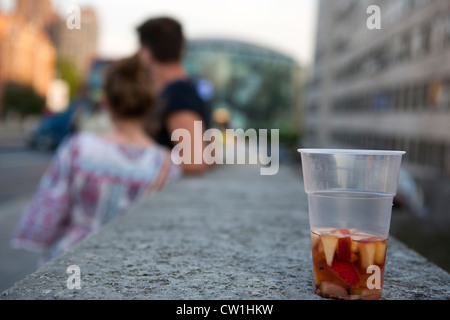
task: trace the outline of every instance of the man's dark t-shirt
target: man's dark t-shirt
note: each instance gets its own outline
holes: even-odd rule
[[[179,111],[192,111],[198,114],[203,121],[203,129],[205,130],[210,127],[210,121],[211,113],[209,104],[203,96],[202,98],[200,83],[192,79],[187,80],[178,80],[168,85],[162,92],[159,97],[156,108],[157,110],[157,121],[159,121],[159,127],[153,135],[157,142],[162,145],[171,148],[173,147],[173,143],[171,140],[171,135],[168,130],[166,122],[167,116],[171,113]]]

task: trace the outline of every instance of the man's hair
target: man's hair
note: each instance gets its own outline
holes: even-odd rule
[[[160,17],[149,19],[140,26],[137,29],[141,45],[149,49],[152,53],[156,60],[163,63],[168,62],[177,62],[181,60],[185,41],[181,24],[173,18],[167,17]]]
[[[112,63],[105,72],[104,92],[108,101],[109,107],[115,117],[127,119],[136,119],[147,116],[150,112],[154,103],[154,97],[151,91],[151,87],[152,83],[149,71],[142,65],[138,56],[136,55],[129,58],[122,59]]]

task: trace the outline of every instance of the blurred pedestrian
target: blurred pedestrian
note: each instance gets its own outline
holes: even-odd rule
[[[161,144],[173,148],[171,137],[174,130],[183,129],[189,132],[191,139],[191,164],[182,164],[184,173],[204,173],[208,167],[203,161],[199,164],[194,164],[194,158],[202,159],[205,143],[202,136],[194,134],[194,121],[201,121],[203,131],[209,128],[210,124],[210,109],[208,104],[201,93],[204,83],[196,81],[189,76],[182,63],[182,59],[185,43],[182,26],[178,21],[169,17],[156,17],[148,20],[137,29],[141,45],[139,53],[142,60],[151,72],[154,85],[155,93],[158,97],[157,116],[152,118],[153,122],[149,126],[150,134]],[[203,146],[202,148],[194,148],[194,145]],[[202,153],[196,156],[195,152]]]
[[[102,134],[80,132],[67,139],[59,148],[47,171],[42,178],[37,191],[21,219],[11,241],[12,247],[44,252],[41,264],[59,255],[91,233],[96,231],[113,218],[127,213],[131,207],[146,195],[161,189],[164,185],[177,179],[181,173],[181,169],[172,163],[169,150],[159,145],[149,137],[144,128],[144,120],[154,106],[154,94],[148,89],[151,85],[150,75],[142,68],[139,57],[135,56],[112,64],[106,74],[104,87],[105,101],[113,126],[112,131]]]

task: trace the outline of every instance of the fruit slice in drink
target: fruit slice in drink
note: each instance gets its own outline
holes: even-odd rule
[[[333,261],[336,250],[336,249],[338,242],[338,238],[333,235],[322,235],[320,238],[322,243],[325,256],[326,262],[328,266],[331,266]]]
[[[316,293],[327,298],[350,299],[378,299],[381,295],[387,240],[370,234],[359,232],[358,230],[340,229],[322,229],[311,231],[314,278]]]

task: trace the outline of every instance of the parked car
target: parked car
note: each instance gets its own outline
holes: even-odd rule
[[[399,174],[397,193],[394,199],[394,206],[401,208],[406,208],[414,215],[418,217],[425,217],[428,212],[424,191],[422,187],[407,170],[401,168]]]
[[[74,110],[75,109],[69,108],[64,112],[55,114],[45,115],[36,129],[32,131],[29,137],[27,142],[30,147],[38,150],[45,151],[51,150],[55,150],[65,137],[71,133],[71,122],[73,118]]]
[[[85,91],[71,100],[69,105],[65,111],[60,113],[45,115],[42,118],[36,129],[31,132],[27,140],[28,145],[32,148],[43,150],[55,150],[59,145],[67,136],[87,127],[91,128],[94,127],[83,122],[93,121],[99,116],[104,119],[103,111],[100,104],[101,100],[103,81],[103,73],[105,69],[111,62],[111,60],[96,59],[91,65],[89,75],[84,85]],[[104,124],[104,120],[95,122]]]

